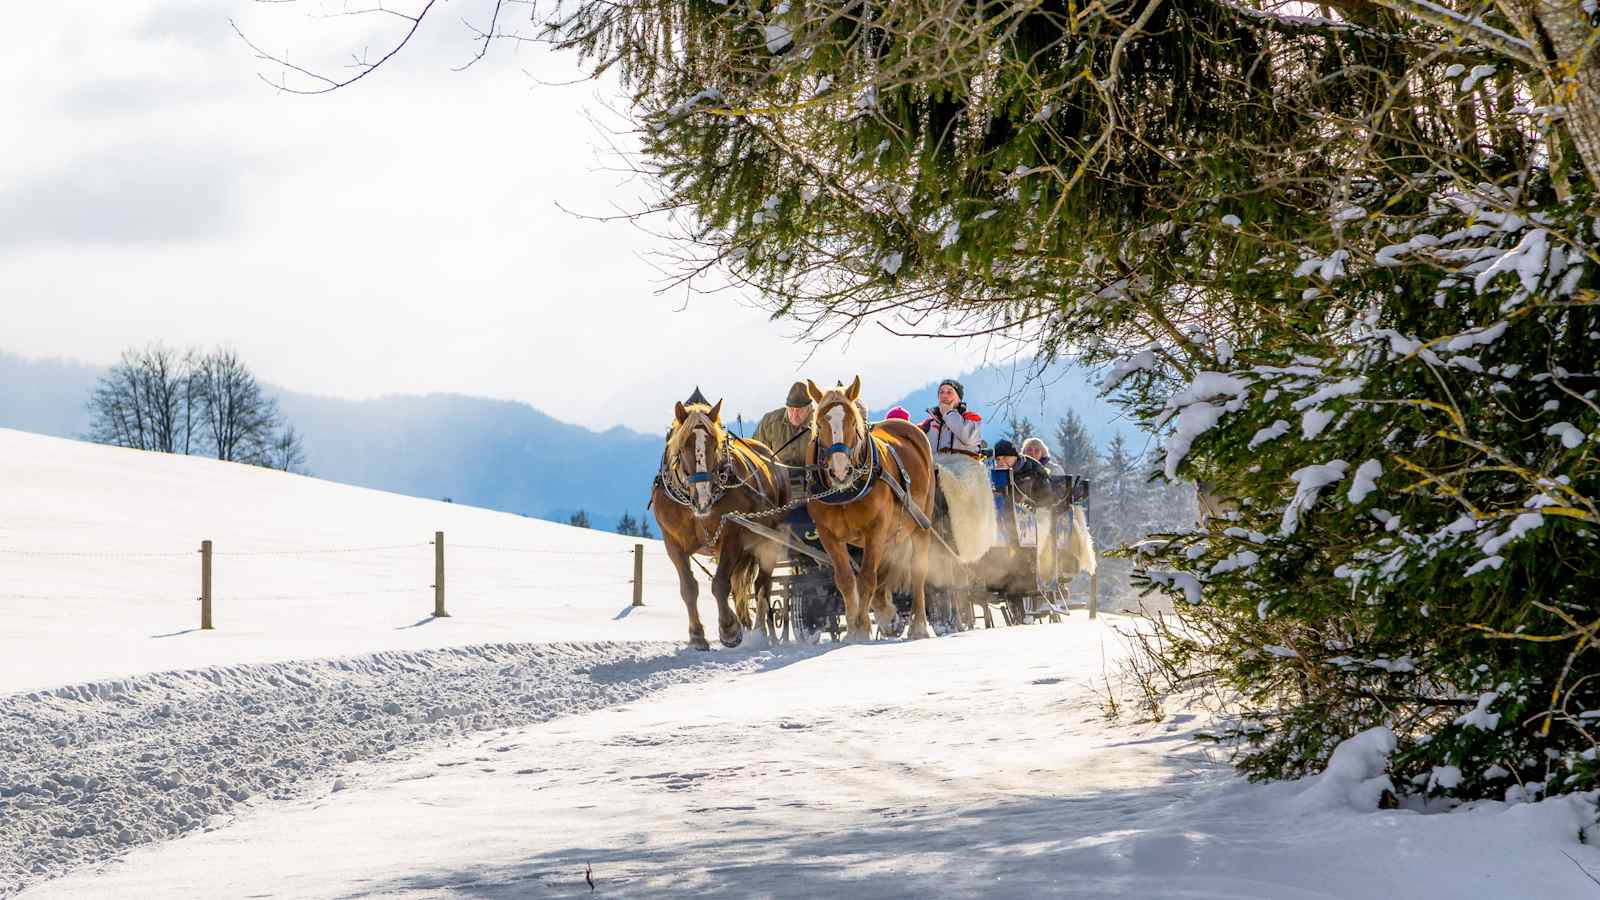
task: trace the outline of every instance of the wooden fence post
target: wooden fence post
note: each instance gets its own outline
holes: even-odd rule
[[[435,535],[434,545],[435,549],[435,581],[433,585],[434,591],[434,617],[449,617],[445,609],[445,541],[443,531],[438,531]]]
[[[205,630],[213,630],[212,611],[212,540],[203,540],[201,546],[201,620],[200,629]]]
[[[644,544],[635,544],[633,555],[633,583],[632,604],[635,608],[644,606],[642,589],[643,573],[643,560]]]

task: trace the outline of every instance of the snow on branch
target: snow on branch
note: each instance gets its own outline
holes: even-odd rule
[[[1446,7],[1424,0],[1376,0],[1377,5],[1417,20],[1439,27],[1460,38],[1477,42],[1507,57],[1532,68],[1542,67],[1542,61],[1527,42],[1483,23],[1479,16],[1469,17]]]

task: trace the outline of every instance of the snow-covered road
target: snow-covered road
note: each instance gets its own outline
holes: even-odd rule
[[[0,894],[137,846],[226,823],[236,807],[328,794],[342,768],[360,761],[396,758],[461,737],[590,711],[639,698],[670,685],[757,669],[770,660],[752,655],[695,654],[674,643],[622,643],[486,645],[452,649],[392,652],[341,659],[220,667],[0,697]]]
[[[591,867],[596,896],[1047,896],[1145,898],[1587,897],[1594,889],[1577,864],[1600,870],[1600,854],[1575,840],[1586,811],[1579,800],[1481,808],[1449,815],[1359,811],[1327,800],[1338,784],[1249,786],[1208,760],[1193,738],[1199,718],[1179,711],[1160,724],[1132,725],[1105,719],[1102,644],[1114,670],[1117,648],[1105,625],[1076,617],[1060,625],[994,630],[917,643],[888,643],[803,651],[712,653],[740,671],[673,687],[624,706],[466,737],[400,762],[355,763],[338,773],[346,789],[253,807],[227,827],[132,852],[125,859],[39,885],[28,897],[181,896],[236,897],[509,897],[591,895],[584,873]]]

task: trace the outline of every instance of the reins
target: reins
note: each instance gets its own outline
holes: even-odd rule
[[[820,484],[829,467],[823,459],[836,453],[844,454],[851,462],[849,479],[842,484],[826,491],[827,495],[843,492],[860,483],[853,497],[822,501],[834,505],[843,505],[862,499],[874,486],[882,472],[877,443],[873,437],[872,428],[859,418],[859,413],[851,407],[849,400],[831,402],[825,407],[819,406],[814,416],[812,433],[814,462],[806,468],[808,480],[815,475]],[[820,436],[820,428],[825,411],[837,406],[844,406],[857,414],[861,427],[856,430],[865,445],[859,453],[852,453],[852,448],[841,440],[842,435],[833,435],[835,441],[824,449]],[[857,463],[857,455],[866,457]]]

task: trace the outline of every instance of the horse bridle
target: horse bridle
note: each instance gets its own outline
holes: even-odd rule
[[[713,507],[726,493],[731,484],[741,483],[733,466],[731,440],[725,437],[721,442],[715,442],[713,423],[703,412],[694,412],[678,425],[674,432],[685,429],[702,431],[717,444],[721,463],[714,473],[708,466],[706,470],[686,473],[681,471],[680,460],[673,459],[671,435],[664,453],[658,479],[667,497],[677,504],[694,509],[697,515],[703,515],[697,508],[692,491],[697,484],[710,484],[710,501],[708,508]],[[685,439],[693,436],[686,432]]]
[[[855,480],[870,471],[870,460],[862,458],[870,456],[871,435],[863,420],[856,432],[860,440],[859,446],[853,449],[841,440],[842,435],[834,434],[834,442],[824,449],[820,437],[821,423],[827,411],[835,407],[842,406],[849,407],[853,405],[850,400],[837,400],[825,406],[819,406],[815,414],[816,432],[812,440],[815,448],[813,467],[820,473],[826,473],[828,466],[825,460],[837,453],[844,453],[851,463],[851,481]]]

